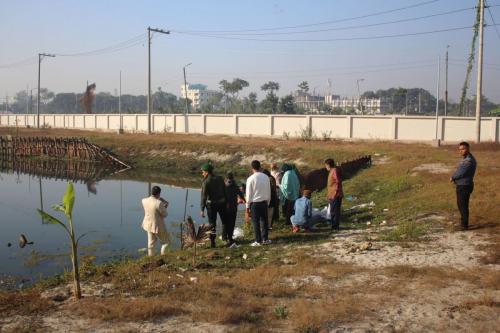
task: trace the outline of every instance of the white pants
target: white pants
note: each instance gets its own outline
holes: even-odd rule
[[[165,254],[167,246],[168,246],[168,234],[165,232],[159,232],[158,234],[149,232],[147,232],[148,238],[148,255],[152,257],[155,253],[155,246],[158,240],[160,240],[159,241],[161,245],[161,255]]]

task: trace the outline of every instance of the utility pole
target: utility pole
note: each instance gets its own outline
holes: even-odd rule
[[[26,96],[26,114],[30,113],[29,112],[29,85],[27,85]]]
[[[157,29],[148,27],[147,29],[148,31],[148,95],[147,100],[148,122],[148,134],[151,134],[151,115],[152,111],[151,94],[151,32],[155,32],[165,34],[170,34],[170,31],[165,31],[161,29]]]
[[[418,113],[421,114],[421,90],[419,90],[418,99]]]
[[[190,66],[193,63],[189,63],[183,67],[184,84],[185,100],[185,113],[186,115],[189,114],[189,107],[187,93],[187,89],[186,72],[186,67]]]
[[[119,90],[118,107],[120,119],[120,123],[118,133],[121,134],[123,133],[123,120],[121,106],[122,85],[122,72],[120,69],[119,80]]]
[[[480,142],[481,122],[481,111],[482,83],[483,61],[483,43],[484,21],[484,0],[480,0],[480,11],[479,34],[479,49],[478,54],[477,77],[477,81],[476,104],[476,142],[478,143]]]
[[[360,87],[359,83],[365,80],[363,79],[365,78],[361,78],[356,80],[357,84],[358,94],[358,100],[361,113],[362,115],[363,113],[363,106],[361,100],[361,96]]]
[[[43,53],[39,53],[38,56],[38,81],[37,100],[37,128],[41,127],[40,126],[40,85],[41,67],[41,63],[43,58],[46,57],[55,57],[55,55],[51,54]]]
[[[435,140],[438,141],[438,121],[439,111],[439,107],[440,81],[440,56],[438,56],[438,66],[437,77],[436,96],[436,107],[435,116],[436,120],[435,131]]]
[[[448,44],[446,48],[445,65],[445,94],[444,113],[445,118],[447,115],[448,97],[448,59],[449,61],[448,52],[449,46]]]
[[[408,89],[406,89],[405,98],[405,116],[407,116],[408,108]]]

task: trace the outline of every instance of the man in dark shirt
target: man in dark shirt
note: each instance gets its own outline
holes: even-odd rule
[[[211,232],[210,239],[212,248],[215,248],[216,232],[216,227],[217,213],[222,221],[225,221],[226,199],[225,184],[223,178],[213,174],[213,166],[207,162],[201,166],[202,173],[204,178],[202,183],[201,194],[200,214],[204,219],[205,215],[205,208],[207,211],[207,215],[209,223],[211,227]]]
[[[475,158],[470,152],[470,145],[466,142],[461,142],[459,145],[459,152],[462,157],[463,158],[454,174],[451,176],[450,181],[456,185],[456,190],[457,204],[461,217],[461,230],[468,230],[469,214],[469,200],[474,187],[473,179],[475,174],[477,164]]]

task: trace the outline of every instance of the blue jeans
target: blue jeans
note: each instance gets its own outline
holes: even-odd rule
[[[255,240],[258,244],[268,240],[268,220],[267,216],[268,212],[267,208],[267,201],[260,202],[255,202],[250,204],[251,217],[255,236]]]
[[[330,208],[330,214],[331,218],[332,230],[339,230],[340,226],[340,222],[341,208],[342,199],[343,198],[339,197],[332,200],[329,200]]]

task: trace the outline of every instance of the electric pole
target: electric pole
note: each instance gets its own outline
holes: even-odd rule
[[[189,112],[188,98],[187,93],[187,89],[186,72],[186,67],[187,67],[192,64],[190,63],[189,63],[183,67],[184,84],[185,96],[185,114],[187,115]]]
[[[362,79],[357,79],[356,84],[357,82],[358,96],[359,107],[360,109],[362,115],[363,113],[363,106],[361,100],[361,96],[360,87],[359,83],[365,80],[363,79],[365,78],[360,78]]]
[[[41,67],[41,63],[43,58],[46,57],[55,57],[55,55],[51,54],[43,53],[39,53],[38,56],[39,56],[38,66],[38,81],[37,100],[37,128],[41,127],[40,126],[40,85]]]
[[[440,55],[438,58],[437,83],[436,90],[436,107],[435,114],[436,112],[435,119],[436,117],[435,136],[435,140],[438,140],[438,124],[439,108],[440,82]]]
[[[419,90],[418,101],[418,113],[421,114],[421,90]]]
[[[447,115],[448,97],[448,62],[449,58],[448,57],[448,52],[449,46],[448,44],[446,48],[445,65],[445,95],[444,114],[445,118]]]
[[[405,116],[407,116],[408,108],[408,89],[406,89],[405,98]]]
[[[480,0],[480,11],[479,34],[479,49],[478,54],[477,77],[477,81],[476,104],[476,142],[478,143],[480,142],[481,120],[481,110],[482,88],[482,82],[483,60],[483,42],[484,20],[484,0]]]
[[[121,106],[122,85],[122,72],[120,69],[119,80],[119,92],[118,105],[118,109],[120,117],[120,124],[118,132],[120,134],[124,133],[123,132],[123,120]]]
[[[161,29],[157,29],[148,27],[147,29],[148,31],[148,95],[147,99],[148,121],[148,134],[151,134],[151,117],[152,109],[151,111],[152,106],[151,99],[151,32],[155,32],[165,34],[170,34],[170,31],[165,31]]]

